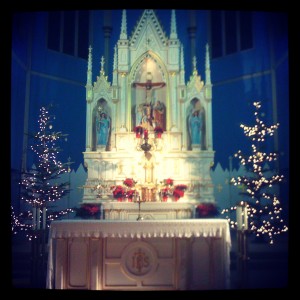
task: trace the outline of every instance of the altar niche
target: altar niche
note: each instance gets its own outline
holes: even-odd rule
[[[190,102],[190,104],[187,109],[186,125],[187,129],[187,138],[188,150],[207,150],[206,143],[206,125],[205,127],[206,121],[206,117],[205,110],[199,99],[193,98]]]
[[[110,150],[111,138],[111,111],[105,99],[102,98],[97,101],[97,105],[94,107],[93,112],[93,124],[92,128],[93,132],[93,151],[108,151]]]
[[[132,86],[131,95],[132,95],[131,102],[131,111],[132,121],[131,125],[133,130],[135,126],[141,126],[151,132],[156,127],[161,127],[165,132],[166,128],[166,84],[163,79],[162,72],[157,63],[150,57],[145,57],[136,73]]]

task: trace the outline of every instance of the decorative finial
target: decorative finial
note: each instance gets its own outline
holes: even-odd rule
[[[176,23],[176,19],[175,10],[173,9],[171,13],[171,24],[170,37],[171,39],[175,39],[179,38],[177,36]]]
[[[197,74],[197,68],[196,70],[197,60],[195,55],[193,58],[193,74]]]
[[[126,10],[124,9],[122,13],[121,31],[120,38],[121,39],[127,39],[127,23],[126,14]]]
[[[101,65],[101,68],[100,73],[104,75],[104,65],[105,61],[104,60],[104,56],[101,57],[101,63],[100,61]]]

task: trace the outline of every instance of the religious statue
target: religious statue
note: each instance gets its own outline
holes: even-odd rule
[[[100,145],[107,145],[110,131],[110,120],[109,116],[105,113],[104,112],[100,112],[96,121],[97,135],[97,144]]]
[[[152,124],[153,116],[153,112],[151,102],[150,104],[146,103],[144,103],[143,106],[143,111],[142,122],[141,124],[144,128],[148,130],[153,129],[153,122]]]
[[[136,105],[136,126],[138,126],[142,124],[143,115],[144,107],[143,109],[143,104],[138,104],[140,105]]]
[[[154,89],[158,89],[163,87],[166,85],[165,82],[152,82],[152,76],[151,72],[147,72],[146,77],[146,82],[134,82],[133,85],[134,88],[140,88],[145,89],[146,94],[145,98],[145,103],[136,106],[136,126],[140,125],[148,130],[153,130],[154,127],[157,126],[163,127],[163,124],[159,125],[154,123],[155,118],[153,114],[153,108],[154,110],[152,99],[152,93]],[[164,113],[164,106],[158,102],[156,107],[157,111],[156,112],[158,120],[162,121],[159,119],[158,112],[165,114]]]
[[[201,143],[201,138],[202,128],[203,122],[201,112],[198,110],[194,110],[190,116],[188,121],[190,137],[191,137],[191,144],[196,144],[200,145]]]
[[[153,114],[154,122],[153,120],[154,126],[155,127],[160,127],[163,129],[165,129],[165,107],[163,103],[161,101],[157,100],[153,108]]]

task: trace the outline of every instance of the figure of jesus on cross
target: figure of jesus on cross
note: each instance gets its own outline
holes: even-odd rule
[[[141,124],[145,129],[152,130],[153,128],[152,120],[154,119],[153,114],[152,92],[155,89],[161,88],[165,86],[165,82],[152,82],[152,80],[153,76],[152,76],[151,72],[147,72],[146,77],[146,82],[135,82],[133,83],[133,87],[141,88],[145,89],[146,95],[146,101],[142,106],[143,113],[141,121]]]

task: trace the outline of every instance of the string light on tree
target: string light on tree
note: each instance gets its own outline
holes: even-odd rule
[[[21,212],[17,217],[12,210],[12,229],[14,233],[22,231],[26,231],[26,235],[30,240],[36,237],[38,230],[47,229],[51,221],[61,217],[68,213],[73,212],[72,208],[53,213],[49,211],[50,207],[50,203],[56,202],[69,193],[69,182],[59,183],[55,183],[61,174],[68,172],[67,163],[64,164],[56,158],[62,150],[58,145],[67,135],[60,132],[53,131],[53,120],[55,120],[55,116],[51,115],[46,107],[42,107],[40,111],[38,123],[39,130],[32,136],[33,140],[33,144],[29,147],[35,155],[35,168],[29,170],[21,174],[21,200],[25,202],[31,209],[25,213]]]
[[[284,223],[284,221],[281,216],[282,210],[281,204],[276,194],[271,191],[272,187],[283,181],[284,176],[278,174],[267,177],[266,173],[273,170],[272,165],[278,158],[278,154],[273,152],[269,153],[263,152],[264,146],[267,136],[273,136],[275,131],[279,128],[279,123],[270,126],[266,126],[259,116],[259,111],[261,107],[261,102],[254,102],[255,112],[254,111],[255,122],[255,126],[248,126],[241,124],[240,126],[243,130],[246,137],[249,137],[252,143],[251,147],[252,153],[248,156],[243,154],[241,150],[237,151],[234,156],[239,159],[241,165],[245,166],[247,172],[245,176],[239,176],[231,179],[231,183],[236,186],[244,186],[246,190],[240,193],[245,198],[246,206],[247,218],[245,218],[249,224],[249,230],[257,236],[267,237],[270,244],[273,244],[275,236],[287,231],[288,227]],[[229,208],[223,209],[221,213],[225,214],[232,228],[237,228],[237,223],[230,219],[230,213],[236,210],[236,205]]]

